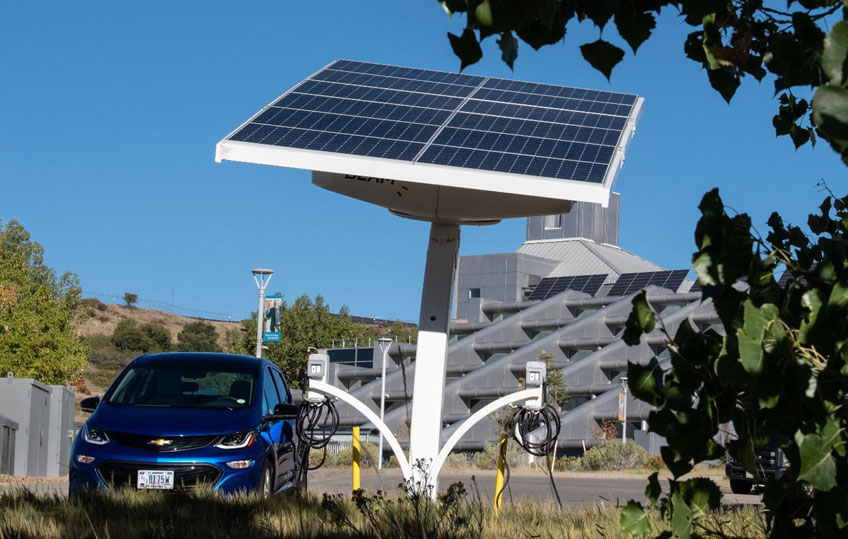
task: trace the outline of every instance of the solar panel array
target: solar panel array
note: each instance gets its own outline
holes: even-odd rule
[[[638,96],[632,95],[351,61],[340,59],[293,88],[230,136],[228,140],[508,173],[600,183],[604,179]]]
[[[651,285],[676,291],[682,283],[688,273],[688,270],[676,270],[672,271],[643,272],[635,273],[627,273],[621,274],[619,278],[607,294],[611,296],[624,296],[640,290],[647,286]]]
[[[545,278],[540,281],[527,299],[530,300],[543,300],[569,289],[588,294],[594,296],[607,278],[607,274],[594,274],[590,275]]]

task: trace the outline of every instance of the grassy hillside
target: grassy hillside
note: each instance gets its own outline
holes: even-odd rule
[[[75,325],[74,329],[76,334],[83,337],[89,337],[99,335],[111,335],[120,320],[131,319],[141,324],[151,322],[163,325],[170,333],[172,341],[176,341],[177,336],[186,324],[197,321],[196,319],[160,311],[127,306],[102,303],[95,299],[84,299],[84,311]],[[203,320],[215,327],[219,337],[219,344],[223,345],[223,338],[227,330],[238,329],[240,325],[239,321],[228,322],[209,320]]]

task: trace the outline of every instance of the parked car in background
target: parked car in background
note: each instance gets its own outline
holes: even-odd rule
[[[780,479],[789,467],[789,462],[782,450],[778,449],[770,449],[760,452],[757,456],[757,477],[744,469],[741,464],[728,454],[725,469],[726,475],[729,480],[731,491],[736,494],[748,494],[755,488],[763,487],[768,478]]]
[[[93,412],[76,437],[71,456],[69,478],[71,495],[89,489],[107,489],[124,486],[136,489],[188,489],[204,484],[227,494],[243,491],[256,492],[264,496],[298,487],[294,461],[294,424],[298,412],[285,379],[279,369],[268,360],[241,355],[185,352],[143,355],[135,359],[122,371],[103,396],[84,399],[81,404],[83,410]]]

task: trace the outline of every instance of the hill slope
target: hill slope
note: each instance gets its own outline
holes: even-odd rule
[[[74,330],[76,334],[82,337],[89,337],[97,335],[111,335],[119,322],[125,319],[131,319],[141,324],[151,322],[161,324],[169,331],[172,341],[176,342],[177,336],[186,324],[197,321],[198,319],[155,310],[111,304],[105,304],[93,299],[84,300],[85,312],[75,324]],[[204,321],[214,326],[218,335],[218,344],[223,344],[224,336],[227,330],[240,328],[240,321],[228,322],[202,319]]]

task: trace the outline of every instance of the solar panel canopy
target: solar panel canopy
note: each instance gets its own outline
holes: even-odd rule
[[[491,218],[547,214],[567,210],[571,200],[606,204],[642,107],[642,98],[635,95],[343,60],[337,60],[287,91],[222,140],[216,147],[216,161],[229,160],[307,169],[317,172],[317,185],[365,199],[376,190],[383,194],[370,201],[403,212],[417,199],[419,203],[414,211],[426,214],[430,205],[453,199],[454,212],[471,211],[478,194],[488,192]]]

